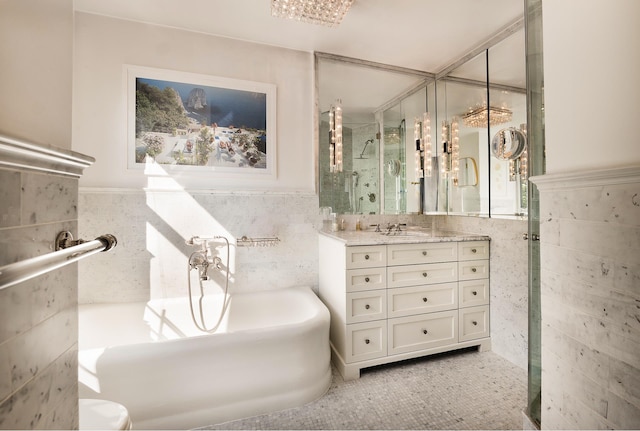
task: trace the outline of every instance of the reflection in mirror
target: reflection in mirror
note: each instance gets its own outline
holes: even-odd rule
[[[526,135],[526,111],[524,29],[521,28],[451,71],[437,81],[438,119],[442,132],[437,145],[445,151],[444,163],[441,167],[440,192],[446,191],[446,207],[449,214],[501,217],[518,217],[526,215],[527,179],[526,146],[515,160],[504,159],[504,154],[497,158],[490,150],[491,139],[498,130],[505,129],[522,131]],[[465,157],[477,161],[478,183],[474,186],[461,187],[462,161]],[[522,146],[521,141],[513,141],[515,145]]]
[[[478,171],[476,161],[471,157],[467,157],[460,159],[460,170],[458,182],[458,187],[473,187],[478,185]]]
[[[498,124],[491,121],[490,135],[493,139],[499,130],[507,129],[512,131],[509,137],[516,138],[510,142],[514,145],[514,153],[509,156],[509,150],[499,157],[492,153],[491,158],[490,181],[491,204],[490,209],[491,217],[518,217],[527,215],[527,177],[526,126],[527,117],[526,112],[526,69],[524,28],[492,47],[488,51],[490,78],[490,89],[489,96],[492,105],[508,108],[512,114],[508,120]]]
[[[424,98],[426,82],[434,80],[432,74],[316,52],[316,73],[319,117],[318,126],[319,199],[321,207],[331,207],[333,212],[344,214],[377,214],[385,212],[400,214],[419,208],[420,199],[408,198],[407,192],[413,177],[407,175],[414,167],[407,165],[407,148],[407,138],[409,123],[405,118],[402,106],[407,106],[414,97],[421,100],[421,116],[426,108]],[[343,172],[330,172],[329,164],[329,108],[338,98],[342,103],[342,153]],[[393,163],[391,174],[387,164],[389,160]]]
[[[481,112],[486,112],[487,101],[486,80],[486,54],[483,52],[452,71],[448,77],[437,82],[440,100],[445,103],[439,102],[438,119],[441,126],[440,145],[446,152],[445,162],[441,167],[441,188],[447,192],[447,212],[451,214],[485,216],[489,216],[489,191],[488,172],[489,168],[488,151],[488,126],[481,121]],[[466,159],[473,159],[479,173],[477,181],[473,185],[461,183],[461,175],[464,175],[461,162]]]

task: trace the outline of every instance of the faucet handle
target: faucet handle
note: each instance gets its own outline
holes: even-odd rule
[[[368,226],[372,227],[376,227],[375,233],[376,232],[381,232],[380,228],[380,224],[379,223],[377,224],[372,224]]]

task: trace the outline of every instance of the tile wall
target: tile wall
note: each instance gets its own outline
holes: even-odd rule
[[[79,262],[79,303],[147,301],[151,298],[179,296],[187,294],[187,264],[189,255],[199,248],[186,245],[184,241],[194,235],[205,236],[223,235],[232,240],[242,237],[278,237],[281,241],[274,247],[231,247],[230,264],[231,268],[230,291],[235,292],[305,285],[317,287],[317,230],[321,225],[317,195],[294,193],[192,193],[176,191],[153,192],[100,189],[86,189],[79,193],[79,229],[89,235],[99,236],[106,228],[118,238],[118,247],[98,262]],[[212,289],[224,288],[225,278],[214,274]],[[223,241],[213,251],[226,262],[226,247]]]
[[[547,175],[539,182],[541,215],[541,235],[542,369],[542,427],[548,429],[640,429],[640,168],[605,171],[593,171],[571,175]]]
[[[78,429],[77,377],[77,266],[72,264],[55,271],[0,290],[0,429]],[[57,233],[66,229],[77,235],[77,179],[34,172],[0,169],[0,266],[52,252]]]

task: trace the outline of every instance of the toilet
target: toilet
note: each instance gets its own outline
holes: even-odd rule
[[[132,430],[132,424],[127,409],[122,405],[118,403],[110,401],[98,399],[79,399],[79,430]]]

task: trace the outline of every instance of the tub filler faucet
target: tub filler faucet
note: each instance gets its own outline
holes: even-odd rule
[[[189,270],[198,270],[199,277],[201,281],[205,281],[209,280],[209,274],[208,276],[209,267],[212,266],[216,269],[220,270],[222,267],[222,259],[217,256],[210,256],[210,251],[208,247],[208,241],[219,237],[207,238],[203,238],[195,236],[184,242],[189,245],[196,245],[200,244],[202,246],[201,250],[192,253],[189,258]]]
[[[192,253],[189,257],[188,263],[187,278],[189,305],[191,317],[194,324],[200,331],[207,333],[212,333],[217,330],[225,314],[230,301],[230,296],[228,291],[230,274],[229,268],[230,258],[230,242],[226,237],[222,236],[203,237],[193,236],[185,241],[186,245],[195,246],[201,245],[201,249]],[[211,267],[220,272],[225,272],[224,299],[215,324],[205,324],[205,309],[203,303],[205,296],[204,281],[209,280],[208,272]],[[209,241],[220,240],[226,242],[226,263],[223,265],[221,258],[213,255],[209,247]],[[193,270],[198,270],[200,295],[198,300],[194,299],[192,292],[192,286],[190,272]]]

